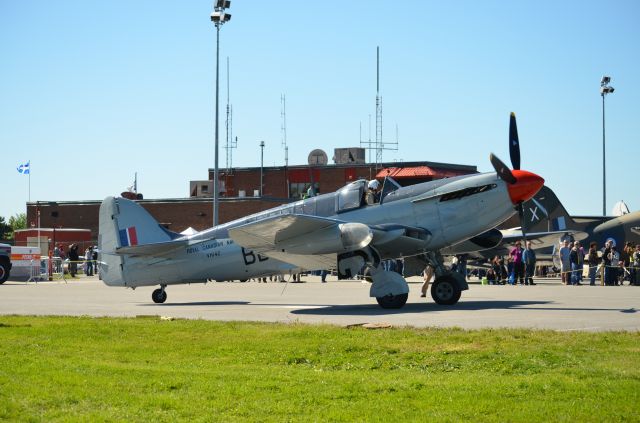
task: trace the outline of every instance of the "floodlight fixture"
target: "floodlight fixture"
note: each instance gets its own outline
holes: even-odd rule
[[[220,25],[227,22],[231,19],[231,14],[223,12],[224,11],[216,11],[211,14],[211,21],[215,23],[216,25]]]
[[[603,175],[603,203],[602,207],[603,211],[603,216],[606,216],[606,147],[605,114],[605,97],[606,95],[614,92],[614,88],[608,85],[611,81],[611,77],[604,75],[601,79],[601,86],[600,91],[602,99],[602,137]]]
[[[615,89],[613,88],[615,87],[608,86],[604,86],[600,88],[601,95],[603,95],[603,96],[607,94],[613,93]]]

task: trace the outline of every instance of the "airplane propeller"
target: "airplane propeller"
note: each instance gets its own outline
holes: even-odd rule
[[[511,162],[514,170],[520,170],[520,151],[519,140],[516,121],[515,113],[511,112],[510,118],[509,135],[509,150]]]
[[[515,113],[511,112],[509,130],[509,152],[512,166],[515,171],[520,171],[520,148]],[[506,164],[493,154],[490,155],[490,160],[498,176],[507,183],[514,186],[518,181],[516,177]],[[526,233],[523,204],[524,200],[519,200],[515,205],[515,207],[518,213],[524,242],[526,248]]]

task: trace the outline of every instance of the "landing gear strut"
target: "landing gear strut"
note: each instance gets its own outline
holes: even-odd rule
[[[167,285],[160,285],[160,288],[153,291],[152,296],[152,300],[156,303],[163,303],[165,302],[167,298],[167,294],[165,290],[166,286]]]
[[[459,273],[450,271],[443,266],[443,259],[440,253],[436,252],[429,252],[425,254],[426,260],[429,265],[434,268],[435,274],[435,280],[431,287],[431,295],[434,301],[440,305],[453,305],[457,303],[461,296],[461,292],[468,289],[468,285],[464,276]]]

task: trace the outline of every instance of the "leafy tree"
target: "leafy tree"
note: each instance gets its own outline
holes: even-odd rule
[[[6,222],[4,217],[0,216],[0,239],[10,240],[14,240],[14,231],[20,229],[26,229],[26,213],[19,213],[15,215],[10,217],[8,223]]]
[[[5,218],[1,216],[0,217],[0,240],[3,239],[7,239],[11,234],[11,227],[5,222]]]
[[[25,229],[26,227],[26,213],[19,213],[15,215],[10,217],[8,222],[11,227],[13,231],[20,229]]]

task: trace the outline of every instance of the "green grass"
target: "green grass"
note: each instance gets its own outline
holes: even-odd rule
[[[0,420],[20,421],[340,421],[640,421],[640,333],[595,333],[516,330],[402,329],[373,330],[295,324],[231,323],[143,318],[134,319],[0,316]]]

